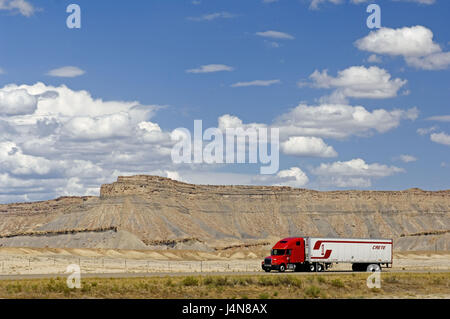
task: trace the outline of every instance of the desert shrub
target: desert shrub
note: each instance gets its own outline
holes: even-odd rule
[[[340,279],[335,279],[331,281],[331,285],[334,287],[339,288],[344,288],[345,285],[344,284]]]
[[[320,295],[320,288],[317,287],[313,285],[309,287],[305,290],[306,297],[307,296],[311,298],[318,298]]]
[[[317,282],[320,283],[325,283],[326,281],[326,279],[322,276],[317,276]]]
[[[190,276],[183,278],[182,285],[185,286],[198,286],[199,282],[195,277]]]
[[[383,278],[383,282],[384,281],[388,283],[398,283],[400,282],[398,278],[395,276],[386,276],[388,277]]]

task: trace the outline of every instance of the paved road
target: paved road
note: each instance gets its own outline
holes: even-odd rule
[[[81,274],[81,278],[132,278],[155,277],[160,277],[193,276],[216,276],[255,275],[276,276],[281,274],[277,272],[268,273],[261,271],[257,272],[205,272],[201,273],[197,272],[187,272],[145,273],[95,273]],[[0,280],[12,280],[33,279],[60,278],[68,276],[68,274],[25,274],[21,275],[0,275]],[[385,269],[382,273],[448,273],[450,270],[399,270]],[[284,275],[292,275],[301,276],[315,274],[326,275],[349,274],[354,272],[350,270],[346,271],[328,271],[319,273],[299,272],[285,272]]]

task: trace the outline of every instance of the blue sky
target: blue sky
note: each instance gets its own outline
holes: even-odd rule
[[[232,1],[207,0],[195,1],[20,1],[0,0],[0,34],[3,44],[0,54],[0,196],[0,202],[47,199],[63,195],[96,195],[101,183],[112,182],[117,176],[142,173],[155,174],[195,183],[284,185],[317,189],[404,189],[415,187],[432,190],[449,188],[450,168],[450,114],[448,103],[450,96],[450,55],[449,20],[450,2],[442,0],[377,1],[381,8],[381,29],[369,29],[366,24],[368,2],[359,0],[324,1],[264,0]],[[246,127],[261,125],[281,128],[280,173],[259,179],[259,165],[242,164],[216,165],[174,165],[170,159],[173,131],[181,126],[192,130],[194,119],[202,119],[204,127],[216,127],[225,116]],[[81,8],[82,29],[69,29],[66,25],[66,6],[76,2]],[[333,133],[323,133],[330,126]],[[288,129],[287,118],[293,126]]]

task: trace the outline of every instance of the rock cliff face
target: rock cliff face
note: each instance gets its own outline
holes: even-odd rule
[[[121,232],[121,248],[140,249],[147,247],[151,248],[167,246],[174,247],[179,243],[185,248],[191,243],[194,249],[208,249],[243,244],[275,241],[281,237],[296,236],[359,237],[367,238],[383,237],[394,238],[396,250],[450,250],[450,190],[433,192],[412,189],[404,191],[339,191],[323,192],[285,187],[222,186],[192,185],[154,176],[118,177],[117,182],[101,186],[100,197],[65,198],[39,203],[0,205],[0,246],[30,245],[29,237],[41,236],[36,245],[43,246],[42,236],[47,236],[48,247],[68,242],[67,236],[75,236],[82,247],[105,248],[114,248],[118,241],[110,238],[111,234]],[[66,236],[64,241],[55,239],[62,235]],[[98,235],[104,231],[103,237]]]

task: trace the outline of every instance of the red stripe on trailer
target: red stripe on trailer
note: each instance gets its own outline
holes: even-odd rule
[[[311,257],[311,259],[328,259],[330,257],[332,250],[326,250],[325,255],[322,257]]]
[[[320,240],[316,242],[313,248],[313,250],[317,250],[320,249],[321,244],[324,243],[351,243],[368,244],[391,244],[392,246],[392,242],[386,242],[362,241],[348,241],[330,240]]]

